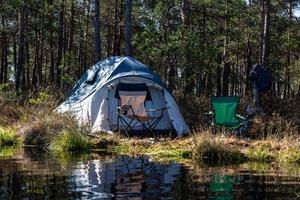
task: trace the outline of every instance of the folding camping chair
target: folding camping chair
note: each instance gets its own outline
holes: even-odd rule
[[[123,83],[119,83],[116,93],[118,93],[118,97],[116,97],[120,99],[121,104],[118,108],[118,124],[117,124],[119,131],[122,125],[122,128],[127,134],[132,131],[137,127],[140,127],[140,130],[153,132],[160,121],[162,119],[165,108],[154,109],[146,110],[145,105],[146,100],[151,100],[150,93],[145,83],[131,84]],[[156,116],[151,116],[150,113],[157,113]]]
[[[236,96],[231,96],[215,97],[215,96],[211,98],[211,102],[213,110],[208,113],[204,113],[209,116],[210,116],[210,122],[214,133],[217,126],[222,126],[226,128],[231,131],[237,131],[237,133],[241,135],[244,131],[245,132],[248,127],[248,123],[246,118],[238,114],[237,113],[237,109],[239,105],[240,99],[240,97]]]

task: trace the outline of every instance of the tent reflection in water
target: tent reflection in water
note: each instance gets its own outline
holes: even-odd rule
[[[89,70],[84,73],[71,92],[71,95],[56,110],[61,113],[68,112],[73,113],[81,123],[86,123],[90,124],[94,132],[99,131],[110,132],[116,129],[126,129],[129,123],[130,127],[129,131],[134,132],[144,131],[147,129],[153,131],[168,131],[175,130],[178,136],[188,133],[189,129],[172,95],[170,90],[164,82],[146,66],[140,62],[130,57],[111,57],[97,63]],[[121,101],[127,98],[126,102],[135,101],[135,109],[138,109],[138,112],[142,112],[149,120],[143,122],[139,116],[133,119],[129,117],[122,117],[123,121],[120,121],[120,108],[123,106]],[[133,92],[137,96],[124,95],[124,91],[120,96],[120,86],[123,87],[131,85],[142,85],[146,86],[145,91]],[[142,106],[144,106],[147,114],[143,113]],[[162,113],[156,111],[162,110]],[[134,120],[133,123],[129,121]],[[155,122],[155,126],[152,124]]]

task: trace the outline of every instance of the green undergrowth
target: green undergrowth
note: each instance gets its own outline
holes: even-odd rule
[[[14,129],[10,128],[6,128],[0,127],[0,148],[3,147],[8,146],[12,146],[17,145],[19,140],[15,133]]]
[[[16,153],[18,149],[18,147],[14,146],[4,146],[6,147],[1,147],[0,150],[0,158],[12,157],[15,156]]]
[[[274,160],[275,158],[274,154],[271,149],[271,147],[268,143],[267,145],[254,146],[248,149],[246,153],[248,160],[252,161],[265,162],[270,162]]]
[[[54,149],[59,151],[76,152],[74,153],[88,152],[90,148],[90,144],[91,145],[89,140],[87,137],[76,130],[62,130],[62,132],[53,140],[53,144],[52,144]]]

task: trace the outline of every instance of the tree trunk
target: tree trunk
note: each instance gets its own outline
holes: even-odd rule
[[[288,48],[287,61],[285,68],[285,72],[284,91],[284,97],[289,97],[290,93],[290,76],[289,67],[291,64],[291,50],[292,49]],[[292,21],[293,14],[292,9],[292,1],[290,0],[289,3],[289,22],[288,37],[288,45],[290,42],[291,37]]]
[[[114,31],[113,48],[113,55],[121,55],[121,47],[122,29],[121,22],[123,18],[123,13],[122,15],[123,9],[122,10],[123,1],[121,0],[119,4],[119,0],[115,0],[114,20],[114,21]]]
[[[54,65],[55,67],[54,54],[53,39],[53,30],[51,29],[49,42],[50,44],[50,64],[49,75],[49,79],[51,86],[54,83],[55,79],[55,69]]]
[[[119,0],[115,0],[114,11],[114,28],[113,33],[114,31],[113,36],[113,54],[114,56],[118,55],[117,52],[117,42],[119,35],[118,29],[119,30],[118,26],[120,26],[119,21]]]
[[[26,73],[26,83],[28,87],[31,86],[30,71],[30,67],[29,69],[30,63],[30,47],[28,43],[28,42],[27,40],[25,44],[26,48],[26,64],[27,68]]]
[[[3,36],[2,45],[2,50],[1,61],[0,78],[0,83],[6,83],[8,78],[8,72],[7,67],[8,69],[8,55],[9,51],[7,33],[7,28],[6,21],[3,16],[2,21],[2,38]]]
[[[24,46],[26,27],[26,12],[24,6],[22,6],[18,14],[18,22],[19,26],[18,35],[18,55],[16,69],[16,75],[15,80],[16,78],[15,84],[15,88],[17,92],[21,89],[22,89],[25,87],[22,85],[23,81],[23,75],[22,77],[24,70],[24,62],[25,58],[24,53]]]
[[[270,0],[265,0],[265,9],[264,22],[263,35],[263,39],[262,56],[262,65],[267,68],[269,67],[269,60],[270,44],[269,46],[270,40]]]
[[[171,55],[169,51],[168,53],[168,57],[169,67],[170,67],[168,73],[168,85],[171,90],[174,90],[175,88],[175,81],[176,73],[174,60],[172,58],[172,53]]]
[[[35,44],[34,48],[35,46],[34,62],[34,66],[32,72],[32,83],[31,81],[32,86],[36,87],[37,81],[37,74],[36,76],[37,72],[38,64],[39,50],[39,46],[38,31],[36,26],[35,31]]]
[[[96,49],[95,54],[95,60],[97,63],[100,59],[101,61],[101,48],[100,31],[100,3],[99,1],[101,0],[95,0],[95,51]]]
[[[132,30],[131,16],[132,4],[132,0],[126,0],[125,13],[125,55],[128,56],[132,56],[131,38]]]
[[[252,67],[252,62],[251,57],[252,53],[250,41],[250,34],[248,34],[247,40],[247,44],[246,49],[247,47],[246,51],[247,55],[246,61],[247,59],[246,72],[246,82],[245,93],[246,93],[250,90],[250,86],[251,86],[249,74]]]
[[[87,68],[87,51],[85,50],[87,47],[87,42],[89,30],[89,25],[90,9],[90,2],[91,4],[90,0],[87,0],[87,10],[86,21],[86,25],[83,40],[83,70],[84,72]]]
[[[64,42],[64,10],[65,8],[64,4],[64,0],[61,0],[60,11],[60,15],[59,13],[60,18],[59,22],[58,37],[58,51],[57,55],[56,70],[56,84],[59,88],[61,85],[61,68],[60,70],[62,63],[63,54]]]
[[[68,49],[69,55],[71,55],[73,51],[74,34],[75,30],[75,18],[74,20],[75,16],[75,0],[72,0],[71,11],[71,16],[70,21],[69,32]]]
[[[228,11],[228,0],[226,0],[225,21],[224,19],[224,44],[223,49],[224,47],[223,56],[223,61],[224,65],[223,66],[222,83],[222,95],[224,96],[228,96],[229,88],[229,83],[230,67],[230,62],[229,64],[228,59],[227,46],[228,40],[227,36],[228,32],[227,32],[229,20]]]
[[[195,85],[194,78],[194,71],[191,64],[191,56],[189,50],[189,45],[187,41],[187,37],[186,34],[188,31],[189,25],[190,25],[189,6],[190,3],[189,0],[182,0],[181,3],[181,19],[183,26],[183,33],[182,31],[183,38],[182,36],[183,43],[185,50],[184,49],[185,63],[184,61],[185,69],[184,68],[185,76],[185,94],[193,94],[194,92]]]
[[[260,11],[261,22],[260,27],[261,25],[260,41],[260,53],[259,62],[261,66],[262,64],[263,51],[264,37],[264,27],[265,11],[265,0],[260,0]]]
[[[229,92],[229,78],[230,72],[231,70],[230,65],[227,61],[226,63],[225,61],[223,71],[222,84],[223,88],[222,86],[222,96],[228,96]]]
[[[107,42],[106,49],[106,57],[109,57],[111,55],[111,51],[112,37],[112,32],[111,30],[112,28],[111,22],[112,23],[111,17],[112,19],[111,10],[112,10],[111,1],[108,1],[107,3],[108,11],[106,17],[108,22],[107,29],[107,34],[106,38]]]
[[[217,87],[216,96],[221,96],[222,92],[222,87],[221,82],[222,76],[221,78],[222,74],[221,64],[222,62],[221,53],[218,53],[217,56],[216,60],[217,62]]]
[[[38,63],[37,73],[38,77],[38,83],[40,87],[43,87],[44,86],[43,73],[43,65],[44,49],[44,38],[43,31],[44,33],[43,28],[41,31],[40,29],[39,46]]]
[[[15,76],[17,72],[17,38],[16,40],[17,34],[14,34],[13,37],[13,54],[14,66],[14,70]],[[16,79],[16,75],[15,77]]]

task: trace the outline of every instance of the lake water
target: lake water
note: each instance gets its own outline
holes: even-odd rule
[[[0,153],[0,199],[123,199],[137,200],[142,199],[214,199],[218,200],[243,199],[300,199],[300,166],[288,166],[281,167],[258,163],[252,163],[230,166],[211,166],[195,164],[184,165],[174,162],[161,162],[155,161],[148,157],[114,156],[110,156],[93,153],[86,155],[54,155],[49,152],[44,152],[33,149],[20,149],[15,152],[13,150]]]

